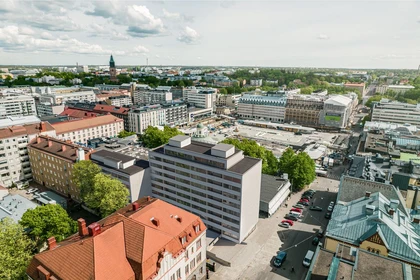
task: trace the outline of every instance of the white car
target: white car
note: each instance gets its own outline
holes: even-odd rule
[[[290,224],[288,223],[280,223],[279,226],[282,227],[286,228],[290,228]]]
[[[27,190],[26,194],[31,194],[36,192],[39,190],[36,188],[31,188]]]
[[[334,202],[330,202],[329,206],[328,207],[328,211],[332,211],[334,207]]]

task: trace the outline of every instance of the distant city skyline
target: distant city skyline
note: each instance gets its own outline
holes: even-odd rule
[[[117,67],[121,65],[145,65],[148,58],[149,65],[220,66],[278,67],[357,68],[416,69],[420,63],[420,2],[416,1],[325,1],[169,1],[73,1],[25,1],[3,0],[0,7],[0,65],[88,65],[107,65],[111,54],[113,54]]]

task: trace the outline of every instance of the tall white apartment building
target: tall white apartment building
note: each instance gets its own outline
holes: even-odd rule
[[[87,144],[87,140],[95,138],[104,137],[116,137],[124,128],[124,124],[123,120],[112,115],[104,115],[102,116],[88,118],[77,120],[72,120],[64,122],[60,122],[52,124],[52,126],[55,130],[58,139],[65,140],[70,140],[73,142],[78,143]]]
[[[9,187],[14,183],[18,184],[21,182],[26,181],[32,178],[32,174],[27,147],[28,143],[38,135],[46,135],[54,137],[55,135],[55,131],[49,123],[39,122],[38,123],[26,124],[15,123],[10,126],[6,127],[0,129],[0,186]]]
[[[166,89],[136,89],[133,93],[133,98],[134,104],[140,104],[144,105],[157,104],[164,103],[172,101],[172,93],[170,90]]]
[[[168,144],[149,152],[149,159],[151,170],[152,194],[156,197],[200,216],[208,228],[221,234],[225,238],[240,243],[254,230],[258,221],[259,211],[261,180],[261,172],[262,164],[261,160],[244,156],[242,151],[235,149],[233,145],[223,144],[213,145],[201,142],[191,141],[190,137],[178,135],[170,139]]]
[[[36,109],[34,98],[30,96],[20,95],[10,95],[6,96],[0,96],[0,119],[9,116],[22,116],[35,115],[37,114]]]
[[[247,94],[239,98],[238,107],[238,114],[240,118],[253,119],[263,119],[267,121],[282,123],[284,122],[286,109],[287,95],[272,96],[268,96],[252,95]]]
[[[52,104],[65,104],[67,100],[68,101],[73,100],[92,102],[96,102],[96,97],[95,93],[91,90],[87,91],[80,91],[76,90],[70,91],[59,91],[51,92],[53,91],[47,89],[46,93],[41,95],[39,99],[41,103],[46,102],[48,102]]]
[[[188,116],[187,105],[182,103],[172,103],[174,104],[155,105],[142,107],[129,111],[129,122],[130,130],[139,134],[142,134],[145,129],[149,126],[180,125],[188,123]]]
[[[214,103],[216,100],[216,92],[214,89],[208,88],[202,88],[188,87],[184,89],[184,98],[190,106],[200,108],[212,108]]]
[[[113,96],[109,97],[107,101],[106,102],[108,105],[119,106],[117,107],[126,106],[132,105],[132,101],[130,96],[122,95],[118,96]]]
[[[374,104],[372,112],[372,121],[393,123],[402,124],[410,124],[420,126],[420,104],[415,105],[411,104],[397,102],[391,101],[387,99],[383,99],[378,103]]]

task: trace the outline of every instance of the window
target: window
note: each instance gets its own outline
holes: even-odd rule
[[[183,246],[186,242],[186,236],[184,236],[181,238],[181,242]]]
[[[192,271],[195,266],[195,259],[193,259],[190,263],[190,268]]]
[[[201,239],[199,239],[196,244],[196,250],[199,250],[201,247]]]
[[[197,256],[197,264],[201,262],[201,251]]]
[[[175,274],[173,274],[170,278],[170,280],[175,280]]]
[[[185,253],[185,258],[188,259],[189,257],[189,250],[186,250]]]
[[[181,279],[181,269],[179,268],[176,272],[177,279]]]
[[[185,274],[186,276],[189,275],[189,267],[187,264],[185,267]]]
[[[200,230],[200,225],[196,225],[195,227],[195,231],[197,234]]]

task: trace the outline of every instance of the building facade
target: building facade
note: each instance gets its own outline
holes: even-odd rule
[[[57,138],[63,140],[69,140],[73,142],[78,143],[87,144],[87,140],[95,138],[104,137],[116,137],[124,128],[124,124],[123,120],[116,117],[112,115],[104,115],[101,116],[77,120],[72,120],[64,122],[60,122],[52,124],[52,125],[56,132]]]
[[[179,208],[157,199],[145,197],[121,209],[100,221],[87,226],[84,219],[78,219],[78,232],[62,242],[57,244],[54,237],[48,238],[48,250],[34,256],[26,271],[28,278],[33,280],[58,279],[81,279],[158,280],[193,280],[204,279],[206,275],[206,228],[200,218]]]
[[[151,169],[152,192],[154,196],[193,213],[201,217],[208,228],[219,233],[224,238],[240,243],[254,230],[258,220],[261,179],[261,160],[243,156],[243,151],[236,150],[234,146],[225,144],[212,145],[204,143],[192,141],[190,137],[184,136],[176,136],[170,139],[169,144],[149,152],[149,158]]]
[[[65,104],[68,101],[92,102],[96,102],[96,96],[94,92],[92,90],[86,91],[71,89],[73,90],[63,91],[56,91],[52,92],[51,90],[47,91],[47,93],[43,94],[39,97],[39,102],[42,103],[48,103],[52,104],[57,105]]]
[[[262,119],[274,122],[283,123],[285,119],[287,97],[286,95],[276,96],[269,96],[249,95],[247,94],[242,96],[239,100],[238,105],[238,109],[237,113],[240,118],[252,119],[256,119],[258,120]]]
[[[91,150],[71,143],[68,141],[63,141],[47,136],[38,136],[37,138],[32,140],[28,145],[28,154],[31,165],[32,175],[35,182],[59,193],[67,197],[70,197],[77,201],[81,201],[79,189],[74,183],[72,179],[72,169],[74,164],[81,160],[88,160],[90,157]]]
[[[337,95],[329,98],[324,102],[324,108],[321,112],[320,117],[320,125],[333,128],[346,128],[349,123],[349,119],[352,113],[352,100],[349,98],[341,95]]]
[[[224,107],[226,106],[231,108],[235,108],[238,106],[239,100],[240,99],[242,95],[238,94],[240,95],[221,94],[217,94],[216,105],[218,107]]]
[[[378,103],[374,103],[372,111],[372,121],[382,122],[386,122],[400,124],[410,124],[418,126],[420,125],[420,104],[415,105],[411,104],[397,102],[391,101],[387,99],[383,99]]]
[[[41,134],[55,136],[55,131],[49,123],[40,122],[35,124],[19,125],[15,125],[0,129],[0,185],[7,187],[10,187],[14,183],[18,185],[22,182],[32,179],[32,175],[27,146],[31,140]]]
[[[348,83],[344,84],[344,87],[347,88],[357,91],[362,95],[360,96],[364,96],[365,92],[365,83]]]
[[[168,102],[172,101],[172,92],[169,90],[147,89],[139,89],[141,90],[136,89],[133,93],[133,96],[134,104],[139,105],[148,105],[159,104]]]
[[[251,86],[260,87],[262,86],[262,79],[252,79],[251,78],[250,83]]]
[[[324,108],[324,98],[322,97],[302,95],[288,95],[287,100],[285,114],[285,123],[294,123],[307,126],[319,126],[320,122],[320,117],[321,113]]]
[[[37,115],[35,103],[34,98],[30,96],[19,95],[10,95],[6,96],[0,96],[0,118],[11,116],[22,116]]]
[[[130,96],[122,95],[118,96],[114,96],[110,97],[105,102],[109,105],[120,107],[124,106],[128,106],[132,105],[132,101]]]
[[[48,116],[57,115],[61,114],[64,110],[65,109],[65,105],[63,104],[53,104],[49,102],[37,102],[36,105],[38,116]]]

